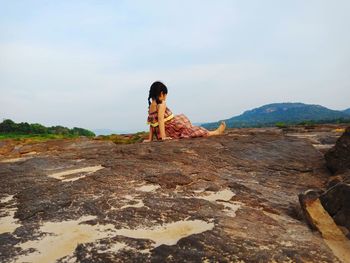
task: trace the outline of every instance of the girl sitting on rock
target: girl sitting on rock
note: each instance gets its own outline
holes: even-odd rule
[[[193,126],[188,118],[183,114],[178,115],[174,115],[166,105],[166,99],[168,91],[167,87],[163,83],[156,81],[151,85],[148,99],[149,107],[147,123],[150,125],[149,139],[144,140],[144,142],[151,142],[154,136],[159,140],[165,140],[182,138],[186,138],[203,137],[210,136],[219,135],[223,133],[226,127],[225,122],[221,122],[220,126],[214,131],[209,131],[202,127],[197,126]]]

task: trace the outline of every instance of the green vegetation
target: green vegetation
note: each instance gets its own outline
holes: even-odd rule
[[[16,141],[35,142],[40,142],[47,141],[53,139],[67,139],[76,138],[80,136],[72,135],[65,135],[45,134],[29,134],[25,135],[15,134],[0,134],[0,140],[9,139],[15,140]]]
[[[145,139],[148,138],[148,133],[146,132],[138,132],[138,133],[126,135],[118,135],[114,134],[110,135],[101,135],[96,138],[98,140],[106,140],[111,141],[117,144],[129,144],[141,142]]]
[[[275,125],[276,127],[281,128],[285,128],[288,126],[283,122],[277,122]]]
[[[25,139],[46,140],[51,139],[74,138],[81,136],[94,137],[95,135],[94,133],[88,130],[80,128],[75,127],[71,129],[61,126],[46,127],[38,123],[30,124],[26,122],[16,123],[9,119],[5,119],[0,125],[0,139],[16,139],[18,140]]]
[[[88,130],[80,128],[75,127],[71,129],[61,126],[46,127],[38,123],[32,124],[25,122],[20,123],[16,123],[9,119],[7,119],[0,123],[0,140],[6,139],[10,139],[29,142],[29,143],[34,142],[46,141],[52,139],[59,139],[76,138],[80,136],[95,137],[94,133]],[[114,134],[106,136],[101,135],[94,139],[101,140],[108,140],[113,142],[117,144],[129,144],[133,143],[142,142],[146,138],[148,138],[148,132],[137,132],[139,133],[120,135]]]

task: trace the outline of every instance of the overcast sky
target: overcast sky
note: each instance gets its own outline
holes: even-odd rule
[[[0,118],[10,118],[17,122],[37,122],[49,126],[53,125],[74,126],[90,129],[108,128],[117,131],[135,131],[146,130],[148,89],[154,80],[161,80],[169,87],[168,106],[175,114],[184,113],[194,122],[210,122],[235,116],[249,109],[276,102],[299,102],[322,105],[333,109],[342,110],[350,107],[350,0],[215,0],[105,1],[80,1],[0,0]]]

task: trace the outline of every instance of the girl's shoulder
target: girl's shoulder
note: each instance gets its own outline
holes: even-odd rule
[[[151,104],[149,108],[148,113],[151,114],[158,112],[159,108],[161,108],[161,106],[164,110],[164,107],[166,111],[169,112],[170,110],[167,106],[165,102],[163,102],[159,104]]]
[[[158,112],[160,108],[161,110],[167,112],[165,113],[170,112],[171,112],[169,108],[167,106],[165,102],[162,103],[157,105],[157,110]]]
[[[164,101],[158,104],[157,105],[157,109],[158,109],[162,107],[164,107],[162,108],[166,107],[166,103]]]

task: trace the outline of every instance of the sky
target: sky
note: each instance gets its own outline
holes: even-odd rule
[[[247,110],[274,102],[299,102],[322,105],[335,110],[342,110],[350,107],[350,15],[350,0],[192,0],[146,0],[125,1],[59,0],[0,0],[0,120],[9,118],[17,122],[40,123],[47,126],[58,125],[91,129],[109,129],[119,132],[131,132],[147,130],[146,120],[148,107],[147,98],[150,85],[160,79],[168,88],[167,106],[176,114],[184,113],[195,123],[216,121],[236,116]]]

